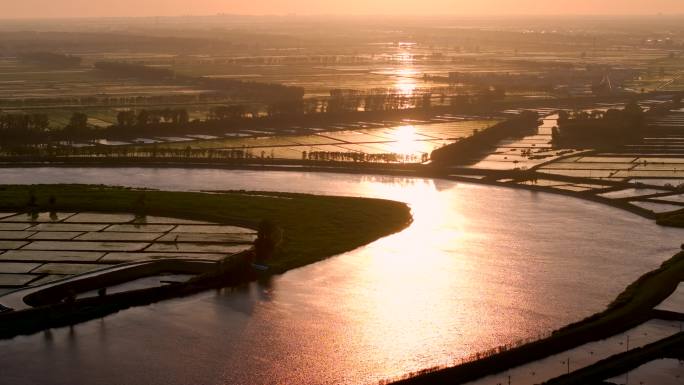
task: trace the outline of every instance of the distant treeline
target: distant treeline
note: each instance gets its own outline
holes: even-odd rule
[[[258,159],[251,148],[235,149],[194,149],[190,147],[184,148],[160,148],[155,145],[151,146],[134,148],[127,146],[108,146],[102,145],[79,147],[53,145],[28,147],[24,146],[10,146],[0,147],[0,155],[12,157],[55,158],[113,158],[190,159],[225,160],[232,159]]]
[[[302,151],[302,160],[327,161],[363,162],[374,163],[414,163],[418,162],[423,163],[428,160],[428,154],[424,153],[420,156],[413,154],[389,153],[373,153],[353,152],[349,151],[345,152],[317,151],[309,151],[311,152]]]
[[[117,124],[119,128],[136,127],[141,127],[153,124],[167,123],[176,125],[181,124],[187,124],[189,121],[189,116],[187,110],[183,108],[178,108],[174,109],[168,108],[163,109],[143,109],[136,111],[131,110],[118,112],[117,117]]]
[[[447,76],[431,75],[425,74],[423,79],[427,81],[445,83],[452,85],[460,84],[481,87],[491,87],[512,90],[531,90],[552,91],[559,85],[579,85],[598,82],[608,73],[613,84],[618,86],[629,80],[633,79],[638,74],[637,70],[626,68],[612,68],[602,65],[587,65],[580,68],[573,65],[563,65],[563,63],[556,63],[552,65],[543,65],[536,71],[530,73],[524,72],[497,71],[483,72],[449,72]],[[526,63],[529,68],[535,68],[540,63]]]
[[[247,129],[273,129],[292,127],[323,127],[343,122],[366,121],[377,121],[407,117],[422,118],[427,111],[417,109],[374,111],[335,111],[313,112],[306,102],[284,102],[269,104],[267,114],[258,114],[246,105],[229,105],[212,107],[204,119],[190,119],[188,113],[184,108],[146,109],[120,111],[117,115],[117,123],[109,127],[92,130],[90,136],[72,139],[78,141],[99,138],[122,139],[175,135],[196,134],[220,135]]]
[[[39,143],[45,140],[46,135],[49,125],[49,120],[47,114],[4,114],[0,113],[0,147],[2,143]]]
[[[102,72],[118,76],[122,76],[155,81],[172,81],[182,84],[187,84],[210,90],[222,92],[228,96],[234,96],[267,102],[301,100],[304,95],[304,88],[271,83],[263,83],[233,79],[201,77],[196,77],[178,74],[167,68],[154,67],[142,64],[123,62],[101,61],[95,63],[94,67]]]
[[[477,92],[468,94],[457,94],[455,89],[448,88],[421,90],[415,90],[408,94],[385,88],[366,90],[342,89],[334,89],[330,91],[330,98],[320,101],[322,111],[327,112],[380,111],[387,111],[413,108],[420,109],[429,109],[436,104],[462,107],[467,106],[474,108],[490,108],[492,103],[503,100],[506,94],[505,88],[497,87],[484,88]]]
[[[215,78],[201,77],[197,78],[189,77],[181,77],[180,80],[184,79],[195,84],[199,87],[223,92],[230,96],[235,96],[267,102],[280,101],[298,101],[303,99],[305,91],[304,88],[271,83],[264,83],[234,79]]]
[[[14,113],[9,114],[5,113],[0,113],[0,147],[19,145],[33,145],[46,143],[59,140],[75,140],[73,138],[93,138],[95,132],[88,126],[88,116],[83,113],[77,112],[72,114],[68,124],[60,130],[50,130],[49,119],[47,114],[39,113],[30,114]]]
[[[191,119],[186,108],[172,108],[125,110],[117,113],[116,123],[108,127],[93,127],[88,124],[88,116],[81,112],[74,112],[64,128],[49,127],[47,114],[0,113],[6,123],[0,127],[0,148],[4,144],[19,144],[32,145],[57,141],[86,142],[98,139],[111,139],[128,140],[143,137],[149,137],[192,134],[207,134],[220,135],[246,129],[274,129],[274,127],[324,127],[345,122],[372,121],[382,121],[395,119],[414,118],[420,119],[442,113],[457,113],[474,114],[491,112],[498,108],[487,96],[464,95],[452,97],[450,105],[431,106],[430,102],[425,100],[416,108],[398,108],[390,95],[384,100],[389,104],[366,110],[349,107],[341,108],[338,103],[346,103],[339,100],[324,100],[308,99],[297,101],[280,101],[269,104],[265,115],[251,105],[236,104],[232,105],[221,105],[212,107],[204,119]]]
[[[623,110],[611,109],[604,111],[594,111],[590,112],[580,111],[570,113],[563,111],[559,112],[558,126],[552,130],[552,142],[558,147],[573,147],[577,146],[606,147],[637,141],[642,137],[645,126],[645,113],[636,102],[630,102]]]
[[[145,108],[142,106],[185,105],[228,103],[228,98],[219,92],[205,92],[201,92],[156,94],[131,94],[103,93],[95,95],[66,95],[46,97],[42,96],[24,97],[17,99],[0,99],[0,108],[22,108],[31,109],[39,106],[59,108],[65,106],[76,108],[90,107],[121,108],[132,106],[139,108]],[[257,101],[252,104],[259,104]]]
[[[647,117],[666,114],[673,110],[682,108],[682,94],[675,94],[671,100],[652,107],[647,111],[643,110],[636,101],[629,102],[622,110],[612,109],[605,111],[581,111],[569,112],[563,111],[559,112],[558,126],[553,129],[552,134],[553,145],[560,147],[587,147],[602,148],[638,142],[648,133]],[[675,129],[678,134],[679,129]]]
[[[19,54],[19,59],[25,62],[51,68],[61,68],[78,67],[81,63],[82,59],[77,56],[63,54],[50,52],[27,52]]]
[[[494,146],[500,141],[507,138],[523,136],[531,133],[535,131],[539,124],[539,117],[538,113],[531,111],[523,111],[521,114],[484,130],[476,132],[471,136],[435,150],[431,153],[431,159],[434,163],[441,164],[470,164],[476,162],[483,154]]]
[[[94,127],[88,124],[88,115],[81,112],[73,112],[67,124],[59,130],[50,127],[48,115],[43,113],[26,114],[22,113],[0,113],[0,147],[4,146],[45,144],[56,141],[77,142],[85,142],[108,137],[127,137],[145,135],[163,135],[182,127],[188,127],[189,117],[187,110],[183,108],[167,108],[163,109],[148,109],[121,111],[117,114],[117,123],[109,127]],[[194,124],[201,126],[202,122],[198,121]]]
[[[193,159],[207,161],[263,160],[272,159],[273,155],[260,148],[204,149],[190,148],[166,148],[155,145],[134,147],[126,146],[108,146],[100,145],[81,147],[57,146],[50,145],[33,147],[19,146],[0,147],[0,156],[4,157],[36,160],[61,159],[104,159],[173,160]],[[343,162],[366,163],[409,163],[426,162],[428,158],[427,153],[420,156],[413,154],[385,153],[339,152],[315,151],[309,152],[303,151],[301,160],[305,162]]]
[[[265,114],[260,114],[248,105],[223,105],[212,107],[204,120],[196,119],[189,119],[188,114],[184,109],[144,109],[118,112],[117,124],[97,131],[98,134],[110,138],[123,138],[195,133],[220,135],[241,129],[298,126],[307,127],[320,127],[344,122],[363,121],[379,121],[409,117],[422,117],[440,113],[456,113],[477,114],[496,110],[495,102],[500,99],[489,94],[453,96],[449,105],[432,106],[429,95],[417,96],[421,100],[416,107],[400,108],[401,103],[393,95],[378,95],[365,97],[377,98],[373,108],[361,108],[353,102],[332,98],[319,100],[311,99],[296,101],[282,101],[270,103]],[[380,105],[380,99],[385,103]]]
[[[272,33],[268,34],[240,29],[233,29],[225,33],[208,30],[201,32],[190,33],[187,29],[183,29],[174,35],[154,36],[150,34],[135,34],[130,31],[96,32],[83,31],[79,32],[66,32],[50,30],[42,31],[16,31],[6,30],[0,31],[0,54],[4,52],[12,55],[17,51],[31,50],[36,51],[65,50],[84,52],[115,52],[119,51],[134,52],[173,53],[186,55],[197,54],[206,54],[212,52],[236,52],[245,53],[264,47],[264,42],[268,42],[268,47],[292,47],[295,42],[300,44],[301,40],[281,33]]]
[[[94,63],[94,68],[109,74],[128,77],[159,81],[164,80],[169,80],[174,78],[174,72],[166,68],[161,68],[138,64],[123,62],[101,61]]]

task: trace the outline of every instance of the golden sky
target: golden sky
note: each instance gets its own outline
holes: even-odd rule
[[[421,1],[409,0],[347,0],[343,1],[317,0],[257,0],[253,1],[237,0],[0,0],[0,18],[53,17],[134,16],[206,15],[219,13],[242,14],[392,14],[476,15],[535,14],[642,14],[672,13],[684,14],[684,0],[426,0]]]

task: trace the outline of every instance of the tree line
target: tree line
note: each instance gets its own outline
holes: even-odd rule
[[[25,52],[18,55],[19,59],[24,62],[50,68],[63,68],[78,67],[81,63],[82,59],[77,56],[50,52],[39,51],[35,52]]]
[[[88,124],[88,117],[85,113],[76,112],[72,114],[67,125],[59,130],[55,130],[51,129],[48,115],[43,113],[34,113],[30,114],[18,113],[0,113],[0,147],[19,144],[28,145],[44,144],[49,142],[62,140],[71,141],[87,138],[92,138],[93,132],[91,128]]]
[[[265,128],[277,126],[323,126],[348,121],[369,120],[384,120],[416,115],[431,114],[438,106],[444,111],[475,114],[492,110],[500,97],[488,92],[475,95],[451,95],[448,105],[433,105],[433,95],[429,93],[412,96],[390,94],[331,91],[331,98],[272,101],[264,111],[259,105],[247,104],[218,105],[210,108],[203,118],[191,118],[186,107],[146,108],[122,110],[117,112],[115,122],[107,127],[97,127],[90,125],[88,115],[81,111],[72,113],[64,127],[56,127],[50,124],[49,116],[43,113],[0,113],[3,122],[0,126],[0,146],[6,143],[31,145],[56,141],[77,142],[86,142],[98,139],[130,139],[151,136],[185,135],[190,133],[211,134],[223,134],[251,128]]]
[[[163,109],[142,109],[137,111],[133,110],[129,110],[119,111],[117,114],[117,125],[120,127],[144,126],[150,124],[158,124],[162,123],[177,124],[187,124],[189,121],[189,116],[188,111],[184,108],[165,108]]]
[[[365,162],[372,163],[414,163],[418,162],[423,163],[429,159],[428,153],[423,153],[419,156],[415,154],[389,153],[379,153],[347,152],[315,151],[302,151],[302,160],[325,161]]]
[[[637,141],[643,136],[645,125],[646,114],[636,102],[632,101],[625,106],[623,110],[611,109],[604,111],[579,111],[571,112],[559,111],[558,125],[552,129],[552,141],[554,145],[561,147],[587,146],[598,147],[607,147]]]
[[[539,116],[537,112],[531,111],[523,111],[518,115],[482,131],[476,130],[473,135],[462,139],[456,142],[434,150],[431,154],[431,158],[434,163],[441,164],[471,164],[476,162],[501,140],[512,137],[520,137],[531,133],[535,131],[539,125]]]
[[[145,65],[125,62],[101,61],[94,63],[94,68],[106,74],[151,80],[163,81],[164,80],[170,80],[174,78],[174,72],[166,68],[153,67]]]
[[[19,157],[33,159],[76,159],[80,158],[91,159],[158,159],[162,160],[185,159],[210,160],[249,160],[272,159],[273,155],[267,155],[265,151],[248,147],[228,149],[199,149],[188,146],[184,148],[170,148],[160,147],[156,145],[140,147],[118,146],[98,146],[76,147],[52,145],[27,147],[23,146],[4,146],[0,148],[0,156],[11,157]],[[314,151],[302,151],[302,161],[325,161],[371,163],[407,163],[426,162],[429,154],[374,153]]]
[[[304,95],[304,88],[272,83],[265,83],[232,79],[190,76],[176,73],[168,68],[153,67],[145,64],[123,62],[101,61],[95,63],[94,67],[104,73],[116,76],[123,76],[145,80],[162,81],[171,81],[182,84],[186,84],[223,93],[227,96],[232,96],[269,102],[288,100],[301,100]]]
[[[44,140],[49,127],[49,120],[47,115],[42,113],[30,114],[6,114],[0,113],[0,143],[14,143],[18,141],[26,143],[38,143]]]

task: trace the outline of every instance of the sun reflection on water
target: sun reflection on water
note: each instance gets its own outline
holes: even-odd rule
[[[681,230],[654,227],[647,219],[627,215],[614,209],[561,196],[427,179],[371,175],[187,169],[63,169],[57,178],[53,168],[3,171],[3,178],[20,184],[25,174],[44,181],[111,184],[124,179],[131,186],[176,190],[241,189],[255,191],[282,191],[392,199],[408,202],[415,218],[410,228],[349,252],[275,277],[269,285],[258,283],[220,295],[210,292],[136,308],[67,329],[55,329],[49,343],[40,334],[0,342],[3,378],[15,378],[27,383],[49,383],[75,371],[89,383],[121,384],[134,379],[140,383],[311,384],[366,384],[451,361],[562,326],[604,309],[607,303],[644,272],[654,269],[679,249]],[[29,359],[46,370],[26,371],[21,365]],[[99,333],[107,338],[85,338]]]
[[[417,83],[415,77],[418,72],[411,68],[404,68],[396,71],[396,81],[394,85],[395,89],[401,94],[405,96],[412,96],[417,88]]]
[[[341,306],[355,309],[355,319],[373,320],[373,322],[350,322],[360,329],[352,332],[370,346],[384,347],[377,355],[387,355],[385,360],[375,356],[376,364],[382,365],[385,373],[402,373],[408,362],[396,362],[396,357],[410,357],[416,352],[429,351],[442,344],[444,330],[439,326],[448,324],[447,320],[454,312],[435,306],[442,301],[451,301],[450,295],[461,286],[473,284],[464,282],[473,278],[453,273],[472,270],[473,261],[467,258],[455,260],[450,251],[459,249],[468,237],[465,230],[468,225],[468,218],[446,214],[445,206],[460,206],[461,202],[448,200],[448,196],[439,192],[433,180],[415,181],[409,186],[371,183],[367,185],[370,194],[377,196],[391,196],[395,199],[408,202],[414,216],[414,224],[403,232],[381,240],[369,246],[357,263],[364,264],[357,271],[356,281],[364,282],[356,295],[346,297],[347,304]],[[451,354],[459,354],[460,347],[455,346],[450,349]],[[448,227],[439,230],[439,224],[449,223]],[[425,242],[431,243],[428,248]]]
[[[402,126],[394,130],[394,134],[397,142],[391,143],[392,148],[392,152],[406,155],[415,154],[421,152],[423,146],[418,141],[420,138],[416,132],[416,128],[412,125],[408,125]]]

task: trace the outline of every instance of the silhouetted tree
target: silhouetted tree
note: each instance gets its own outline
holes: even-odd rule
[[[282,240],[283,234],[283,230],[273,222],[268,220],[262,220],[259,225],[258,234],[255,244],[256,261],[262,262],[272,258],[275,254]]]

